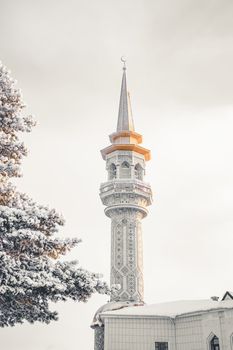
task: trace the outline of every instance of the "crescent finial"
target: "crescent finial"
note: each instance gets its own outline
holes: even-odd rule
[[[123,69],[126,70],[126,60],[125,56],[121,56],[121,61],[122,61],[124,65],[123,64]]]

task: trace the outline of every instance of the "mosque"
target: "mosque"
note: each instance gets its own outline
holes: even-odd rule
[[[108,180],[100,185],[100,197],[105,209],[105,215],[111,219],[111,285],[120,285],[119,289],[111,295],[111,300],[96,312],[92,325],[95,332],[95,350],[233,350],[233,293],[227,291],[221,300],[215,296],[207,300],[188,300],[148,305],[144,303],[143,286],[143,258],[141,221],[148,213],[147,207],[152,204],[152,193],[150,185],[144,181],[146,162],[150,160],[150,151],[141,146],[142,136],[135,131],[129,95],[126,82],[126,68],[124,62],[117,126],[117,130],[109,136],[111,144],[100,152],[105,162],[108,175]]]

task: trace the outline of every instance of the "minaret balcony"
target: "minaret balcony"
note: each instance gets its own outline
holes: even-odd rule
[[[124,204],[124,206],[130,205],[134,205],[144,207],[144,208],[152,204],[152,193],[150,185],[142,181],[134,179],[115,179],[117,180],[112,180],[101,184],[100,189],[100,197],[103,204],[107,206]]]

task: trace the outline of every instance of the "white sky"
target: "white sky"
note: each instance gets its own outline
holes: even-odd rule
[[[232,68],[233,56],[233,2],[229,0],[110,0],[88,1],[74,0],[33,0],[0,0],[0,47],[1,59],[12,71],[22,90],[30,112],[36,116],[38,125],[31,134],[25,137],[30,153],[23,166],[24,178],[18,182],[19,187],[41,203],[54,207],[66,217],[66,227],[60,232],[61,236],[80,236],[84,242],[66,258],[78,258],[82,266],[94,271],[103,273],[108,281],[110,262],[110,220],[104,216],[103,207],[98,196],[99,186],[106,179],[105,166],[99,151],[109,144],[108,136],[116,127],[121,78],[120,55],[127,55],[127,74],[136,130],[144,136],[144,146],[152,150],[153,159],[147,166],[147,181],[151,184],[154,194],[154,203],[147,218],[143,221],[144,241],[145,300],[148,303],[180,299],[208,298],[213,295],[222,296],[227,289],[232,291],[233,173],[232,159],[233,145],[233,72]],[[95,295],[86,305],[72,302],[55,305],[60,313],[60,321],[49,325],[27,325],[1,330],[1,349],[6,350],[89,350],[93,348],[93,332],[89,327],[95,310],[106,301],[107,297]]]

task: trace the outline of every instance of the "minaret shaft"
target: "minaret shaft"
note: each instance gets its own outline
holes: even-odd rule
[[[141,222],[142,214],[136,210],[125,208],[120,210],[115,211],[111,220],[111,285],[115,284],[119,284],[120,288],[114,296],[112,296],[112,300],[119,301],[117,300],[126,301],[132,301],[136,302],[144,300],[143,295],[144,292],[143,287],[143,258],[142,241]]]

